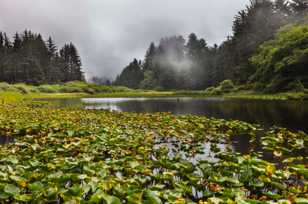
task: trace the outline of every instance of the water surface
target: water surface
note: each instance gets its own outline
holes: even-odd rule
[[[177,115],[191,114],[226,119],[234,119],[262,125],[266,127],[277,126],[285,127],[291,130],[300,130],[308,132],[308,101],[283,101],[253,100],[226,99],[220,98],[196,98],[180,97],[178,98],[94,98],[72,99],[57,99],[56,101],[61,107],[65,107],[75,105],[82,105],[87,109],[102,109],[133,112],[145,112],[149,113],[158,112],[170,112]]]
[[[0,145],[3,145],[11,143],[15,140],[14,139],[13,137],[5,136],[1,136],[0,134]]]

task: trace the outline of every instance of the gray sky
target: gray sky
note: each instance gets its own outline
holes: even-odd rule
[[[151,41],[158,43],[161,37],[173,35],[182,35],[186,37],[192,32],[196,33],[199,37],[205,38],[208,44],[219,43],[224,40],[231,31],[232,22],[234,15],[248,4],[249,0],[0,0],[0,30],[7,32],[11,35],[17,31],[22,31],[26,29],[41,33],[46,39],[50,34],[60,47],[66,42],[72,41],[78,48],[82,59],[84,70],[87,76],[100,75],[102,76],[113,77],[121,71],[123,67],[129,63],[134,57],[142,58]]]

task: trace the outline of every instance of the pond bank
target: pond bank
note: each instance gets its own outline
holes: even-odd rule
[[[306,93],[302,92],[297,93],[293,92],[282,93],[270,94],[264,94],[251,91],[245,91],[228,93],[221,95],[209,95],[202,91],[141,91],[137,90],[135,91],[118,92],[104,93],[92,94],[84,92],[64,93],[45,93],[41,92],[35,93],[6,92],[0,92],[0,103],[8,102],[12,101],[12,102],[35,99],[40,98],[86,98],[84,97],[93,98],[109,98],[132,97],[130,98],[139,97],[147,97],[151,98],[160,97],[192,97],[213,98],[211,97],[220,98],[245,99],[262,100],[307,100],[308,96]]]

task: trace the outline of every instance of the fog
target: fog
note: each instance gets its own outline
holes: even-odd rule
[[[237,12],[245,7],[249,0],[64,0],[0,0],[0,30],[4,31],[11,35],[17,31],[21,32],[26,29],[30,29],[34,32],[42,33],[45,39],[51,35],[58,45],[61,46],[66,42],[72,42],[78,47],[83,63],[83,68],[88,78],[95,75],[110,77],[114,77],[135,57],[141,59],[149,45],[153,40],[157,44],[162,37],[174,35],[182,35],[186,37],[192,32],[196,33],[198,37],[204,38],[208,44],[221,43],[231,32],[233,18]],[[183,66],[186,66],[186,62],[184,62]]]

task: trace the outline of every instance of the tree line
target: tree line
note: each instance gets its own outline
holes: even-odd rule
[[[209,46],[205,39],[199,38],[194,33],[190,34],[187,41],[181,36],[174,36],[161,39],[158,45],[151,43],[142,61],[135,59],[128,65],[116,79],[114,84],[119,85],[123,85],[132,88],[155,89],[204,89],[211,86],[215,86],[225,79],[229,79],[238,84],[244,84],[258,82],[262,79],[271,77],[259,77],[260,73],[264,75],[268,74],[267,72],[258,72],[260,65],[257,64],[255,55],[259,54],[260,48],[264,43],[277,38],[277,33],[283,27],[290,24],[307,24],[308,0],[278,0],[274,1],[268,0],[252,0],[248,6],[237,14],[233,20],[232,35],[219,45]],[[307,61],[301,61],[303,67],[303,63],[307,66]],[[297,80],[293,77],[287,81]],[[273,60],[280,59],[278,55]],[[267,83],[266,79],[261,82]],[[301,45],[297,44],[299,50]],[[290,50],[285,50],[284,52],[290,52]]]
[[[52,83],[56,83],[80,80],[84,80],[83,73],[81,67],[81,60],[76,47],[73,43],[66,44],[59,50],[51,37],[50,36],[46,42],[40,34],[36,34],[29,30],[26,30],[22,33],[17,33],[13,36],[13,40],[12,42],[5,32],[0,32],[0,81],[11,83],[24,83],[33,84]]]

